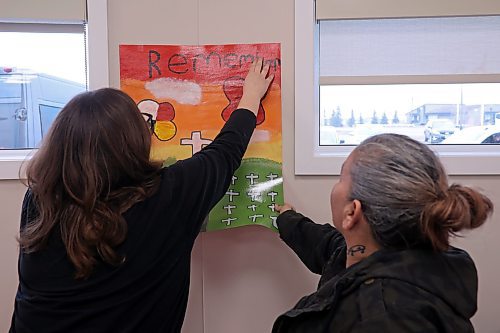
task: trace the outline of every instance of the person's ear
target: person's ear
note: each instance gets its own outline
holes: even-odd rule
[[[358,200],[352,200],[344,209],[344,220],[343,218],[342,226],[344,230],[350,230],[354,228],[357,224],[359,222],[362,220],[363,215],[361,202]]]

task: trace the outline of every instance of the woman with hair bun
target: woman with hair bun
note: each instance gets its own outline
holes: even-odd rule
[[[450,238],[465,230],[480,227],[492,213],[493,205],[489,198],[472,188],[456,184],[449,186],[445,171],[437,156],[425,145],[406,136],[394,134],[381,134],[369,138],[356,147],[343,164],[340,178],[331,191],[331,206],[333,225],[319,225],[297,212],[288,204],[277,207],[281,214],[277,220],[280,236],[295,252],[311,271],[321,275],[318,291],[301,299],[293,309],[277,318],[272,332],[450,332],[475,332],[470,320],[477,309],[477,272],[473,261],[466,251],[450,246]]]

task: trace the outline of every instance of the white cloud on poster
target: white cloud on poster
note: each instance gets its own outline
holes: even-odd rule
[[[197,105],[201,102],[202,90],[200,86],[193,82],[181,80],[177,80],[172,78],[159,78],[145,84],[145,88],[151,92],[157,99],[171,99],[181,104]]]

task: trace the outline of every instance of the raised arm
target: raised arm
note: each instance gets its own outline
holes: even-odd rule
[[[269,66],[262,66],[262,58],[253,63],[245,80],[242,97],[240,101],[238,109],[234,111],[222,129],[213,142],[191,157],[172,165],[169,169],[176,184],[175,189],[176,196],[181,199],[192,224],[188,226],[192,232],[197,233],[201,224],[202,220],[226,192],[234,173],[240,164],[256,125],[256,116],[262,98],[265,94],[274,76],[267,77]]]
[[[345,242],[343,236],[334,228],[328,224],[317,224],[303,215],[294,211],[288,204],[284,206],[279,206],[277,210],[281,212],[277,219],[277,223],[280,235],[282,239],[299,257],[304,264],[314,273],[321,274],[325,265],[337,249],[345,246]]]

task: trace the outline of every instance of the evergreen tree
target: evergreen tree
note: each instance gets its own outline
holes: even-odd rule
[[[385,111],[384,111],[383,115],[380,121],[380,124],[388,124],[388,118]]]
[[[358,122],[358,124],[364,124],[364,120],[361,114],[360,114]]]
[[[400,123],[397,113],[397,109],[394,114],[394,116],[392,120],[392,124],[399,124],[399,121]]]
[[[348,121],[347,123],[349,127],[353,127],[355,125],[356,121],[354,116],[354,112],[355,111],[351,110],[351,116]]]
[[[337,109],[332,119],[332,125],[335,127],[341,127],[343,126],[343,122],[341,114],[340,109],[338,106]]]
[[[374,109],[373,114],[371,121],[371,124],[378,124],[379,122],[377,114],[375,110]]]

